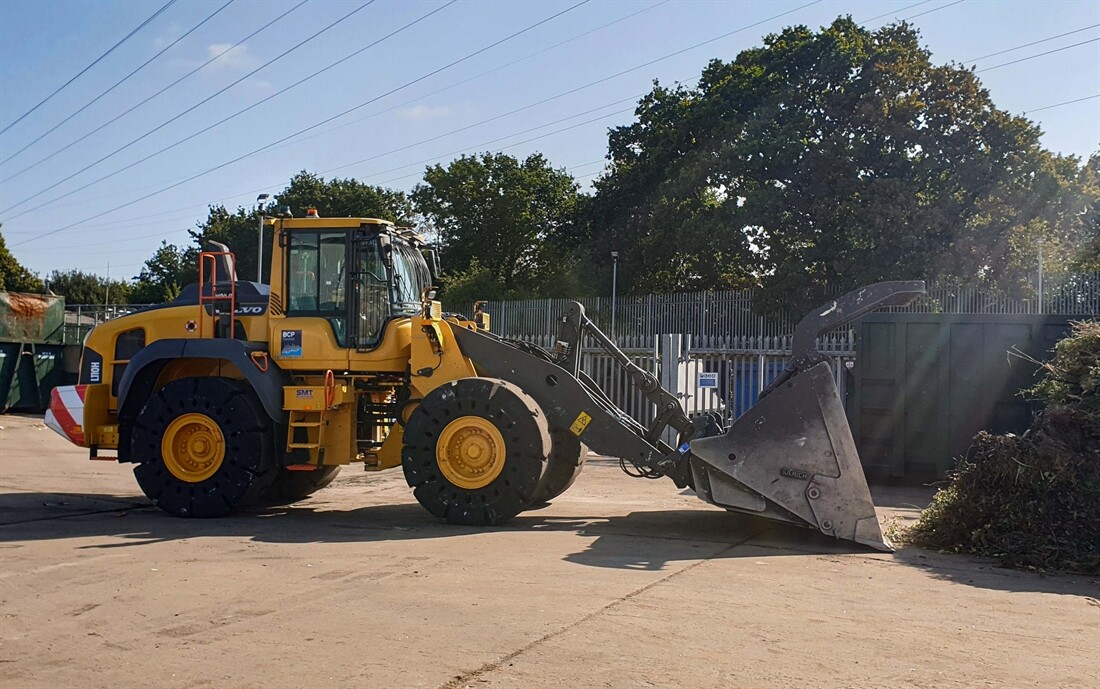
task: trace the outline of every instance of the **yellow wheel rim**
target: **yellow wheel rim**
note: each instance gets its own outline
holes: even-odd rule
[[[499,476],[504,467],[506,451],[504,440],[499,430],[488,420],[474,416],[465,416],[454,420],[445,427],[438,440],[436,447],[437,464],[447,480],[457,487],[465,489],[479,489],[488,485]]]
[[[206,480],[215,474],[221,465],[225,455],[225,446],[224,437],[218,424],[212,418],[200,413],[187,413],[173,420],[163,434],[161,445],[162,458],[166,467],[173,476],[185,482],[196,483]]]

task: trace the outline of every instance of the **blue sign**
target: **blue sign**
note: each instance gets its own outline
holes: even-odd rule
[[[698,372],[698,388],[711,388],[718,389],[718,372]]]
[[[283,330],[281,334],[281,340],[280,357],[287,358],[301,358],[303,353],[302,344],[302,331],[298,330]]]

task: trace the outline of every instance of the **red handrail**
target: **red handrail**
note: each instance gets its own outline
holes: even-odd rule
[[[232,320],[236,310],[235,289],[235,275],[228,275],[230,286],[228,295],[218,295],[217,290],[218,275],[217,262],[217,256],[230,256],[230,265],[235,265],[235,257],[232,252],[222,251],[204,251],[199,254],[199,338],[204,336],[203,328],[205,311],[205,304],[211,303],[211,316],[215,323],[214,338],[217,334],[216,321],[218,314],[216,304],[220,301],[228,301],[230,306],[229,312],[231,317],[230,323],[229,336],[233,335],[234,324]],[[209,259],[211,267],[211,295],[206,295],[204,291],[207,259]]]

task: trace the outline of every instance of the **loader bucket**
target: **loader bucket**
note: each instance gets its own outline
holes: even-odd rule
[[[881,550],[892,550],[883,538],[849,424],[827,358],[816,351],[815,339],[819,334],[852,321],[879,306],[905,304],[925,291],[922,281],[880,283],[856,290],[809,313],[796,327],[790,368],[761,393],[760,401],[734,423],[724,435],[690,441],[690,465],[695,491],[705,501],[732,510],[804,525],[838,538],[855,541]]]
[[[891,550],[884,541],[850,429],[828,363],[822,362],[788,381],[757,404],[733,424],[725,435],[694,440],[690,444],[692,474],[697,494],[706,501],[728,509],[809,526],[838,538],[851,540],[883,550]]]

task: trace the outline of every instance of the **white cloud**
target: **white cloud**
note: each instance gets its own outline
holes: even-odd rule
[[[402,109],[398,111],[399,116],[407,119],[418,120],[423,120],[446,116],[451,113],[451,108],[447,106],[432,107],[425,105],[418,105],[411,108]]]
[[[207,59],[217,57],[206,69],[249,70],[261,65],[260,60],[249,52],[247,46],[242,44],[231,48],[232,44],[222,43],[215,43],[207,46]]]

